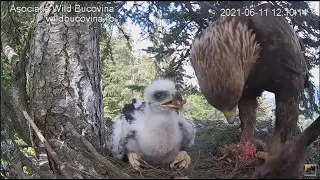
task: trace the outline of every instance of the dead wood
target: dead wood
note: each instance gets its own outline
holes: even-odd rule
[[[129,179],[133,178],[127,174],[123,172],[118,168],[111,163],[107,158],[99,154],[97,151],[89,141],[88,141],[81,135],[76,131],[71,123],[67,122],[66,125],[66,130],[71,132],[73,136],[80,140],[82,143],[95,158],[97,160],[102,164],[106,166],[111,172],[115,173],[119,177]]]
[[[303,165],[305,161],[307,148],[319,137],[320,133],[320,117],[318,117],[309,127],[290,142],[289,142],[275,155],[271,157],[259,168],[255,171],[251,177],[251,179],[264,178],[269,175],[273,178],[284,178],[288,179],[295,178],[300,178],[303,173]]]
[[[61,163],[58,157],[57,156],[56,152],[54,152],[51,146],[44,137],[41,133],[36,125],[26,111],[23,111],[23,113],[26,119],[27,119],[31,126],[33,130],[34,130],[38,137],[44,145],[48,153],[54,161],[58,166],[59,170],[60,168],[61,174],[62,174],[64,178],[71,179],[71,178],[68,172],[65,171],[65,165]]]

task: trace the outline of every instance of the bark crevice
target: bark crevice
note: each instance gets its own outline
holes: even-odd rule
[[[60,158],[61,163],[57,163],[57,160],[53,158],[52,164],[58,164],[52,169],[57,171],[65,177],[85,177],[88,172],[94,176],[98,176],[91,168],[82,171],[77,164],[80,158],[65,154],[74,150],[74,154],[78,154],[82,151],[76,147],[81,147],[82,143],[78,140],[65,133],[65,123],[70,122],[78,133],[81,134],[97,149],[104,148],[105,144],[105,124],[103,116],[102,91],[101,87],[100,62],[98,48],[98,38],[96,29],[92,27],[99,27],[93,22],[47,21],[49,16],[84,16],[88,14],[84,13],[74,13],[54,11],[53,8],[58,3],[51,1],[49,2],[43,2],[41,6],[46,6],[51,7],[51,11],[39,12],[36,18],[35,36],[31,48],[31,54],[29,67],[30,71],[30,114],[46,139],[50,139],[53,145],[58,145],[60,141],[65,143],[66,147],[53,149],[60,155],[65,158]],[[81,164],[85,167],[93,167],[90,164],[83,162]],[[75,2],[61,2],[62,5],[69,5]],[[62,166],[66,169],[72,174],[64,173]],[[48,160],[50,165],[52,156],[50,155]]]

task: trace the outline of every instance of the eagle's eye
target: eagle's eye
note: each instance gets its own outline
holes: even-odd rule
[[[165,91],[158,91],[153,94],[155,95],[153,95],[155,100],[159,101],[163,100],[167,97],[168,93]]]

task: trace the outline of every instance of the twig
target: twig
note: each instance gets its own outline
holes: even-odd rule
[[[67,166],[79,172],[81,172],[93,177],[98,179],[102,179],[102,177],[95,176],[95,175],[88,172],[74,167],[68,164],[67,165]]]
[[[120,166],[122,165],[118,162],[118,161],[113,158],[109,157],[105,157],[108,161],[113,162],[111,163],[115,165],[116,164]],[[89,156],[93,158],[95,158],[90,152],[85,149],[81,148],[78,149],[85,153]]]
[[[218,158],[218,159],[214,157],[211,153],[209,153],[214,160],[216,161],[223,162],[225,164],[230,165],[230,163],[225,161],[220,161],[225,158],[226,158],[227,155],[225,153],[223,157]]]
[[[238,170],[238,166],[239,160],[238,156],[236,156],[236,162],[235,166],[233,170],[229,176],[228,179],[231,179],[234,175],[237,170]]]
[[[92,161],[91,161],[80,152],[82,151],[77,151],[73,148],[68,146],[67,143],[64,142],[56,139],[50,139],[49,143],[50,143],[53,148],[58,154],[62,154],[63,157],[59,158],[61,159],[65,159],[65,164],[67,167],[72,166],[76,168],[78,168],[78,172],[84,171],[90,173],[92,176],[101,178],[101,176],[96,172]],[[69,163],[67,162],[74,162],[73,164]]]
[[[228,155],[226,154],[225,153],[222,157],[218,158],[215,158],[210,152],[210,154],[214,160],[219,161],[223,159]]]
[[[32,146],[24,144],[22,145],[17,145],[21,148],[27,148],[32,147]]]
[[[29,122],[31,126],[36,133],[38,137],[44,145],[49,154],[56,163],[58,166],[63,176],[68,179],[72,179],[71,178],[66,171],[65,172],[64,166],[59,160],[57,156],[56,151],[55,153],[50,145],[41,133],[36,125],[26,111],[23,111],[23,113],[25,117]]]
[[[67,131],[71,131],[74,137],[79,138],[82,143],[89,151],[100,163],[104,165],[120,177],[128,179],[132,179],[132,177],[127,174],[123,172],[118,168],[112,164],[109,160],[104,157],[105,156],[100,155],[90,142],[88,141],[74,129],[73,125],[69,122],[67,122],[65,126]]]
[[[200,159],[201,153],[200,149],[198,152],[198,159],[197,160],[192,167],[190,171],[193,171],[194,169],[197,165]]]
[[[141,179],[145,177],[143,176],[141,170],[139,170],[140,177]]]
[[[28,125],[29,131],[29,135],[31,143],[31,146],[36,149],[35,143],[34,143],[32,129],[30,123]]]
[[[208,25],[208,23],[202,18],[198,16],[197,15],[192,9],[192,6],[190,2],[185,2],[185,5],[189,11],[190,19],[191,19],[195,22],[200,26],[199,29],[201,29],[201,30],[207,27]]]
[[[124,30],[121,26],[116,23],[116,25],[117,27],[124,36],[127,42],[127,45],[130,50],[132,50],[132,47],[130,41],[130,36],[126,34]]]
[[[316,37],[317,37],[320,35],[318,34],[311,29],[309,28],[311,27],[306,26],[302,23],[299,23],[295,18],[291,18],[290,16],[290,20],[295,23],[298,27],[306,31]],[[277,4],[277,2],[273,1],[268,1],[268,3],[271,3],[273,5],[277,8],[283,9],[282,10],[282,12],[285,12],[283,7]],[[311,37],[307,34],[305,35],[309,38]]]
[[[27,166],[33,170],[37,173],[43,178],[48,179],[53,179],[53,174],[49,172],[46,172],[42,170],[34,164],[33,163],[33,162],[22,153],[19,147],[23,147],[20,145],[20,146],[12,139],[15,139],[11,137],[13,145],[15,146],[18,151],[18,154],[22,163],[22,164]],[[3,123],[7,123],[7,118],[6,120],[3,116],[2,119],[5,122]],[[1,106],[3,106],[3,101],[1,101]],[[3,113],[4,109],[2,108],[1,108]],[[22,145],[28,147],[30,147],[27,145]],[[1,93],[1,99],[2,97],[2,91]],[[30,127],[31,129],[31,126]]]
[[[54,175],[50,173],[49,175],[49,172],[46,172],[42,170],[31,162],[31,160],[24,156],[21,152],[20,150],[20,155],[21,161],[22,163],[30,168],[40,175],[42,178],[47,179],[53,179]]]

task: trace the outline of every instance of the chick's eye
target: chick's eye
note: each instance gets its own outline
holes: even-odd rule
[[[156,100],[160,100],[165,98],[166,94],[164,91],[158,91],[160,92],[156,92],[154,95],[154,97]]]

